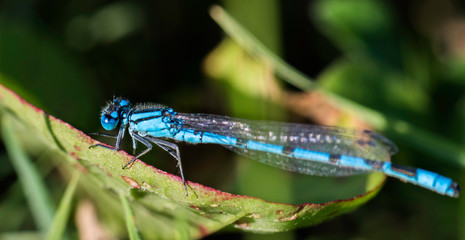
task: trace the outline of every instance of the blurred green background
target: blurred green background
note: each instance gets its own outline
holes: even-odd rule
[[[244,59],[245,53],[232,43],[208,14],[213,3],[221,5],[271,50],[301,72],[316,79],[319,87],[382,113],[390,119],[402,120],[426,132],[433,133],[422,140],[423,134],[400,135],[386,128],[378,129],[399,145],[401,151],[392,158],[394,162],[435,171],[463,183],[464,156],[457,156],[457,149],[462,150],[465,140],[465,26],[464,3],[457,1],[428,0],[423,1],[339,0],[300,1],[245,0],[210,1],[46,1],[0,0],[0,83],[14,90],[28,101],[86,133],[102,131],[99,122],[99,109],[114,96],[123,96],[134,102],[158,102],[169,106],[180,112],[201,112],[228,115],[251,119],[262,119],[359,127],[345,119],[354,117],[364,120],[363,116],[335,117],[331,109],[316,105],[312,97],[301,89],[274,77],[266,63],[254,60],[226,63],[234,58]],[[269,238],[324,239],[465,239],[465,200],[451,199],[390,178],[377,197],[354,212],[315,226],[284,233],[263,236],[226,230],[212,235],[207,239]],[[234,154],[219,147],[180,144],[186,178],[224,191],[261,197],[266,200],[293,203],[334,200],[344,196],[344,189],[330,189],[306,184],[315,178],[290,174],[242,159],[237,161]],[[17,184],[17,177],[2,146],[0,178],[3,187],[0,193],[0,209],[17,209],[24,200]],[[18,232],[36,229],[26,208],[18,214],[0,214],[0,232]],[[174,160],[160,150],[155,150],[143,160],[161,169],[177,174]],[[330,192],[331,198],[308,197],[306,192]],[[51,191],[61,196],[64,186],[53,185]],[[50,182],[57,181],[58,176],[53,172],[46,174]]]

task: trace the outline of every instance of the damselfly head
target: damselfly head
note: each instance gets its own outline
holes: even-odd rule
[[[118,125],[119,121],[128,110],[130,107],[130,101],[124,98],[120,97],[116,98],[105,107],[103,109],[101,113],[101,126],[107,130],[113,130]]]
[[[129,99],[128,101],[127,99],[120,97],[113,99],[113,104],[118,107],[121,108],[128,108],[130,105]]]

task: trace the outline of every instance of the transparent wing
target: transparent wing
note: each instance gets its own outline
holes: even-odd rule
[[[299,148],[313,151],[357,157],[378,161],[390,161],[390,155],[394,154],[398,151],[396,145],[383,136],[369,130],[355,130],[336,127],[329,127],[313,125],[284,123],[278,122],[245,120],[218,115],[202,114],[178,113],[175,118],[179,120],[182,124],[181,128],[192,129],[198,131],[203,131],[228,136],[265,143],[281,145],[287,148]],[[358,174],[364,172],[363,170],[346,167],[342,167],[318,162],[307,159],[297,159],[286,155],[243,149],[236,146],[225,146],[233,151],[264,163],[287,170],[306,174],[328,176],[340,176]]]
[[[346,176],[359,174],[366,173],[367,171],[351,168],[346,168],[329,164],[322,163],[305,159],[294,158],[284,155],[280,155],[271,153],[245,149],[234,146],[224,146],[227,148],[239,154],[258,161],[265,164],[279,168],[289,171],[303,174],[319,176]]]

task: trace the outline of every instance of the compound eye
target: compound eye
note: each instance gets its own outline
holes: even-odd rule
[[[113,130],[118,124],[119,120],[117,117],[117,113],[115,112],[110,113],[112,114],[102,114],[101,119],[101,124],[104,129],[109,130]]]

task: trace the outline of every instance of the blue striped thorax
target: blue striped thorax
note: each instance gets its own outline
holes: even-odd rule
[[[145,109],[148,106],[136,106],[131,113],[129,117],[129,127],[130,131],[134,131],[143,136],[149,135],[155,137],[171,137],[176,134],[179,130],[181,123],[172,117],[177,114],[172,110],[174,109],[164,107],[156,109],[152,108]]]

